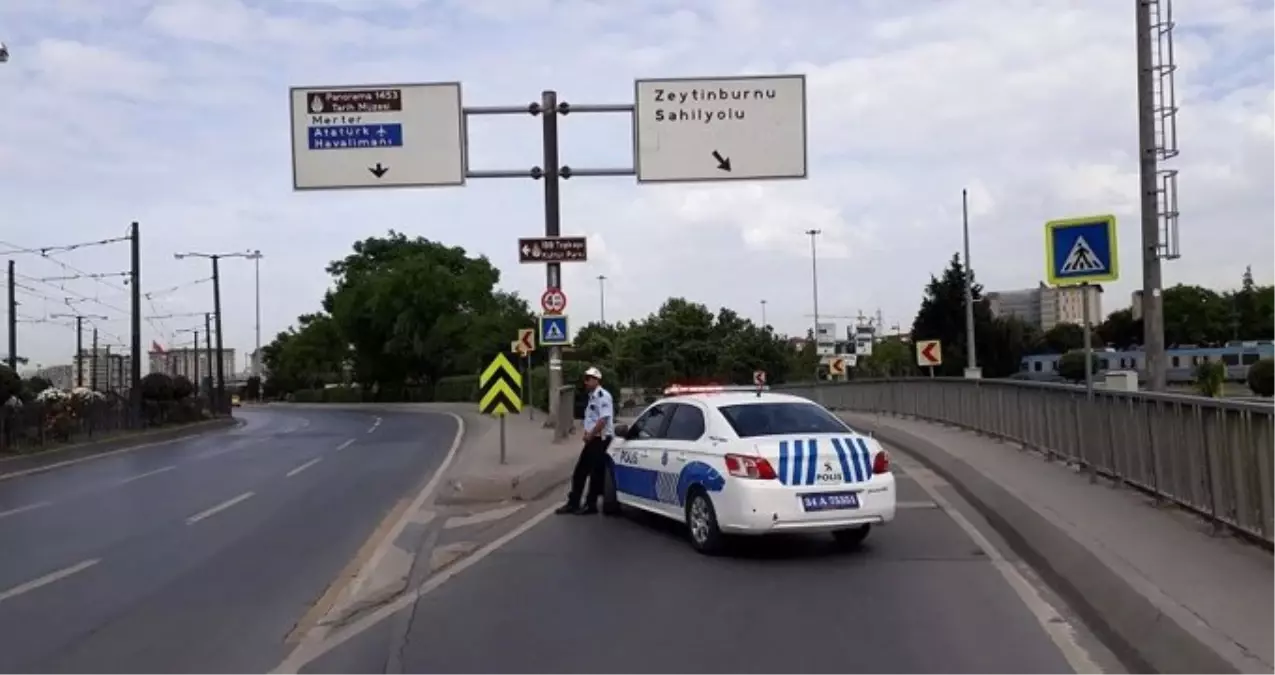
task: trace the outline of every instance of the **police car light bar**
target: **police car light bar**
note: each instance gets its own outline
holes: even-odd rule
[[[664,393],[667,396],[690,394],[700,394],[734,392],[756,392],[769,389],[768,385],[762,387],[739,385],[671,385],[665,388]]]

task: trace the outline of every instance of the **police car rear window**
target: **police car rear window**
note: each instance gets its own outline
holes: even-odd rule
[[[738,436],[742,438],[796,434],[844,433],[851,430],[845,423],[821,407],[811,404],[791,402],[777,403],[755,403],[724,406],[719,409]]]

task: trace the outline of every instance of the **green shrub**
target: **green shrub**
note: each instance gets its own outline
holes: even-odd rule
[[[340,386],[342,387],[330,387],[322,390],[323,398],[324,402],[337,403],[353,403],[362,402],[362,392],[360,388]]]
[[[1195,380],[1194,384],[1198,393],[1203,396],[1216,398],[1222,395],[1225,382],[1225,368],[1222,363],[1214,361],[1201,362],[1196,368],[1194,375]]]
[[[1269,397],[1275,394],[1275,359],[1264,358],[1252,365],[1247,372],[1247,384],[1251,391],[1256,395]]]
[[[439,402],[478,402],[478,374],[471,375],[456,375],[441,377],[435,383],[433,390],[433,400]]]
[[[170,401],[174,399],[174,386],[173,379],[166,374],[159,372],[154,372],[148,374],[141,379],[141,390],[143,399],[153,401]]]
[[[1085,352],[1081,350],[1074,350],[1060,356],[1058,366],[1058,374],[1063,378],[1072,382],[1083,382],[1085,378]],[[1090,370],[1095,374],[1098,370],[1098,359],[1096,354],[1091,357]]]
[[[19,396],[23,387],[21,378],[11,369],[6,365],[0,365],[0,405],[2,405],[12,397]]]
[[[317,403],[323,401],[323,390],[315,389],[299,389],[293,393],[293,402],[300,403]]]

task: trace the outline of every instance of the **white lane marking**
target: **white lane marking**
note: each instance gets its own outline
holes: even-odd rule
[[[309,427],[311,423],[308,418],[301,418],[297,426],[293,427],[289,427],[281,432],[283,434],[287,434]]]
[[[296,467],[285,474],[285,478],[289,478],[294,476],[322,461],[323,457],[317,457]]]
[[[132,482],[138,480],[176,469],[177,465],[170,465],[161,468],[123,479],[115,483],[116,486],[124,485]]]
[[[351,581],[347,592],[349,596],[356,597],[381,561],[413,516],[435,492],[458,451],[464,436],[465,428],[464,420],[460,416],[453,413],[445,413],[457,421],[457,432],[447,454],[426,485],[411,503],[373,551],[368,560]]]
[[[254,496],[254,492],[247,492],[188,518],[186,522],[189,526],[195,524],[203,520],[229,508]]]
[[[270,673],[297,674],[301,668],[358,635],[366,631],[410,605],[519,536],[525,533],[553,514],[559,505],[555,504],[547,508],[516,528],[478,550],[474,553],[426,580],[422,585],[403,594],[360,619],[338,630],[332,632],[316,630],[311,632],[283,662]]]
[[[1026,606],[1069,664],[1075,673],[1104,673],[1101,667],[1091,659],[1086,650],[1079,644],[1075,630],[1059,611],[1046,600],[1042,596],[985,536],[937,490],[933,483],[942,480],[936,476],[922,478],[925,472],[908,472],[914,480],[982,551]]]
[[[357,440],[352,438],[347,440],[338,446],[336,447],[335,451],[341,451],[349,447]]]
[[[211,429],[198,430],[193,433],[170,439],[136,445],[74,459],[66,460],[38,467],[5,473],[0,473],[0,481],[46,472],[65,467],[102,459],[138,450],[166,445],[193,439],[203,436],[211,436],[219,427],[215,427]],[[237,421],[235,425],[222,428],[223,433],[236,430],[243,426],[243,422]]]
[[[54,503],[50,501],[40,501],[20,507],[4,511],[0,511],[0,519],[52,505]]]
[[[0,592],[0,603],[15,597],[55,582],[85,570],[97,564],[101,559],[89,559],[72,566],[51,573],[41,577]]]
[[[508,517],[525,507],[525,503],[501,508],[493,509],[463,516],[455,516],[448,519],[444,525],[444,529],[451,529],[479,524]]]
[[[382,418],[378,416],[374,421],[367,431],[368,434],[373,433],[379,426],[381,424]]]

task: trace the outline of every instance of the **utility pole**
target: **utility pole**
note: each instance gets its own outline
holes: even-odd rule
[[[962,196],[963,231],[964,251],[964,287],[966,338],[966,360],[965,377],[969,379],[981,379],[981,372],[977,365],[973,289],[973,273],[970,255],[970,241],[967,190],[963,188]]]
[[[199,366],[198,362],[199,352],[199,336],[200,332],[198,328],[192,329],[181,329],[175,332],[186,334],[186,333],[193,334],[194,347],[189,351],[189,360],[184,358],[183,361],[191,364],[191,366],[183,369],[189,373],[197,389],[199,385]]]
[[[813,311],[814,331],[813,336],[816,348],[816,355],[818,355],[820,342],[819,327],[818,292],[817,261],[817,249],[816,240],[817,236],[821,234],[821,230],[815,229],[811,229],[804,232],[811,240],[812,272],[812,289]],[[818,377],[819,369],[817,360],[815,371],[815,381],[818,382]]]
[[[96,320],[107,320],[109,317],[98,315],[64,314],[51,314],[50,318],[72,318],[75,320],[76,340],[76,354],[75,358],[76,366],[76,387],[83,387],[84,383],[84,360],[82,339],[83,337],[82,324],[85,319]],[[96,344],[96,335],[94,341]],[[94,330],[96,334],[96,326]]]
[[[138,222],[134,221],[131,226],[131,328],[130,399],[132,406],[135,426],[140,426],[144,418],[142,409],[141,374],[142,347],[141,328],[142,309],[141,304],[141,278],[140,230]]]
[[[211,317],[210,313],[204,313],[205,323],[205,331],[206,359],[208,372],[208,376],[210,381],[207,390],[208,395],[211,401],[213,389],[212,383],[213,363]]]
[[[600,323],[605,326],[606,325],[605,314],[605,282],[607,278],[605,275],[598,275],[597,277],[599,284],[599,289],[600,293],[599,297],[600,309]]]
[[[94,325],[92,333],[92,355],[90,379],[90,388],[94,391],[98,391],[99,386],[98,375],[98,369],[99,365],[98,356],[98,348],[99,344],[98,337],[98,328]]]
[[[767,300],[763,299],[761,301],[760,299],[762,328],[764,329],[768,324],[767,321],[767,315],[766,310]]]
[[[224,349],[222,326],[222,315],[220,293],[219,261],[224,258],[260,259],[260,252],[216,253],[211,254],[198,252],[174,253],[174,258],[179,260],[189,257],[203,258],[210,259],[212,263],[212,272],[214,303],[213,314],[215,318],[216,348],[216,363],[210,366],[210,373],[215,373],[216,380],[215,387],[217,401],[213,409],[219,410],[227,404],[225,394]]]
[[[8,263],[8,356],[7,362],[10,369],[16,373],[17,369],[17,310],[15,261],[11,259]]]
[[[1165,347],[1162,289],[1162,260],[1179,258],[1176,169],[1159,169],[1159,162],[1177,156],[1175,90],[1171,0],[1136,0],[1136,12],[1141,244],[1143,277],[1142,307],[1148,390],[1165,391],[1167,358]]]
[[[540,109],[542,128],[543,163],[545,232],[546,237],[560,237],[561,214],[560,209],[560,177],[558,131],[558,108],[557,91],[545,90],[542,94]],[[558,419],[559,399],[558,391],[563,386],[562,351],[560,346],[550,346],[548,357],[548,388],[549,418],[556,423]],[[546,286],[550,289],[561,289],[561,264],[554,262],[546,264]]]

